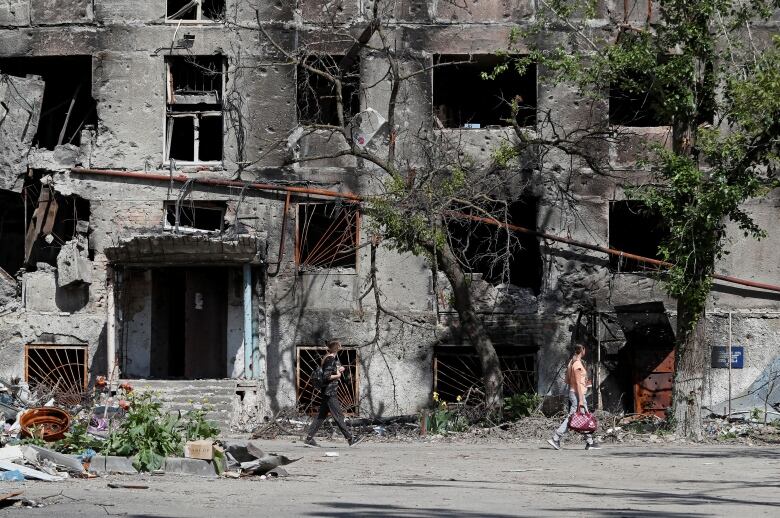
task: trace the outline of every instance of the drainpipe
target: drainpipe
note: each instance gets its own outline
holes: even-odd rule
[[[244,285],[243,296],[244,320],[244,375],[246,379],[254,379],[253,370],[253,330],[252,307],[252,282],[251,265],[247,263],[243,265],[243,281]]]
[[[107,345],[107,379],[111,382],[116,381],[113,379],[116,362],[116,333],[115,284],[116,273],[110,268],[107,277],[107,303],[106,307],[107,315],[107,331],[106,335]]]

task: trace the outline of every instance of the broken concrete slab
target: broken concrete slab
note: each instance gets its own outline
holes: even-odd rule
[[[92,280],[92,264],[88,257],[88,252],[82,244],[81,239],[74,239],[65,243],[62,247],[57,257],[57,284],[61,287],[84,284],[91,284]]]
[[[164,472],[169,473],[175,473],[201,476],[212,477],[217,476],[217,474],[214,463],[211,461],[197,459],[179,458],[167,457],[165,460]]]
[[[56,465],[64,468],[71,472],[75,472],[79,473],[83,472],[83,464],[76,456],[68,455],[53,451],[49,449],[33,445],[26,445],[22,450],[26,459],[34,463],[44,459],[52,462]]]
[[[12,190],[19,190],[22,185],[21,176],[27,171],[27,157],[37,130],[45,85],[43,81],[33,76],[24,78],[6,75],[0,75],[0,188]]]
[[[93,473],[131,474],[135,474],[139,472],[133,467],[131,457],[109,456],[97,455],[92,458],[89,468],[89,471]]]
[[[7,460],[0,460],[0,470],[10,471],[17,470],[23,474],[26,478],[47,481],[61,481],[65,480],[65,477],[57,476],[53,475],[18,464],[12,462]]]

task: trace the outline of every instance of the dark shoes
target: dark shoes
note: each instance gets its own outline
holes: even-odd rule
[[[349,439],[348,443],[350,447],[354,446],[358,444],[364,440],[364,436],[353,436]]]
[[[588,450],[597,450],[601,449],[600,445],[599,444],[594,442],[595,443],[586,443],[585,449]]]
[[[309,437],[310,438],[307,438],[303,441],[305,445],[314,447],[318,447],[319,445],[313,438]]]

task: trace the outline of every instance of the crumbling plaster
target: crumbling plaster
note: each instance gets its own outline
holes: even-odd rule
[[[356,192],[371,192],[373,179],[362,176],[367,164],[345,158],[279,169],[287,152],[277,141],[285,141],[296,120],[294,71],[253,30],[256,6],[262,19],[291,22],[267,29],[281,43],[318,38],[316,27],[306,23],[337,8],[339,21],[362,29],[361,2],[323,3],[307,0],[296,11],[286,2],[227,1],[228,18],[247,28],[213,23],[179,27],[165,21],[165,2],[147,0],[132,3],[107,0],[48,0],[42,3],[14,0],[0,4],[0,56],[83,54],[93,55],[93,92],[100,120],[95,134],[78,152],[59,150],[35,160],[46,169],[59,171],[53,186],[63,194],[75,193],[91,202],[89,244],[95,255],[85,303],[71,313],[63,313],[54,272],[25,273],[25,296],[35,305],[0,314],[0,376],[20,375],[23,345],[47,333],[70,334],[90,344],[92,375],[105,373],[105,292],[107,264],[103,251],[134,235],[161,232],[163,201],[176,198],[180,186],[140,180],[96,178],[66,172],[72,165],[133,170],[164,170],[165,55],[225,54],[229,63],[225,100],[241,125],[227,124],[223,169],[195,174],[209,177],[304,181]],[[276,266],[284,196],[276,194],[197,186],[187,199],[228,201],[228,222],[244,233],[262,237],[267,245],[264,304],[255,308],[255,328],[264,363],[263,378],[270,410],[295,404],[295,347],[334,337],[349,345],[369,344],[374,337],[374,296],[358,300],[367,286],[368,248],[361,248],[356,271],[323,271],[298,275],[294,263],[294,208],[289,209],[282,263]],[[425,325],[417,328],[382,315],[379,345],[361,347],[361,409],[366,413],[409,413],[429,402],[432,346],[442,339],[446,326],[435,326],[436,302],[430,270],[422,259],[398,254],[382,246],[377,253],[378,278],[383,306]],[[584,309],[608,310],[615,305],[661,300],[670,312],[675,304],[664,295],[657,279],[642,275],[609,273],[606,255],[547,242],[543,245],[544,271],[542,294],[523,311],[513,314],[517,344],[538,345],[538,391],[553,393],[560,388],[560,367],[566,359],[579,312]],[[535,1],[519,0],[480,2],[463,12],[444,0],[392,2],[389,19],[397,25],[390,33],[399,46],[424,54],[492,53],[506,44],[512,27],[533,17]],[[577,210],[565,207],[559,191],[542,189],[537,227],[544,231],[603,246],[609,243],[608,201],[624,197],[621,183],[600,177],[562,154],[548,154],[542,168],[566,187]],[[777,195],[748,206],[769,235],[761,243],[744,238],[730,226],[731,254],[718,263],[719,272],[780,284],[777,262]],[[538,90],[538,109],[560,115],[570,128],[606,121],[606,102],[579,102],[569,88],[546,86],[542,69]],[[750,376],[772,359],[778,331],[773,318],[749,314],[740,316],[739,334],[750,337],[749,367],[735,378],[735,390],[750,383]],[[402,91],[400,150],[413,159],[416,148],[407,138],[420,128],[430,129],[430,82],[422,77]],[[717,282],[710,309],[778,310],[778,297]],[[362,105],[384,111],[388,99],[382,62],[364,54],[362,64],[364,84],[375,85],[363,93]],[[505,130],[447,130],[447,136],[462,143],[465,151],[487,162],[491,147],[507,137]],[[642,129],[626,145],[604,150],[618,166],[631,166],[642,142],[666,140],[667,128]],[[318,154],[338,146],[318,133],[299,142],[301,154]],[[237,348],[236,311],[229,321],[229,349],[234,353],[233,375],[241,376],[244,361]],[[623,1],[600,2],[599,12],[621,21]],[[713,344],[723,339],[722,316],[708,319]],[[713,402],[723,394],[722,372],[712,373],[710,388]],[[169,50],[184,33],[196,35],[191,51]],[[563,32],[544,35],[548,45],[568,44],[568,36]],[[641,1],[629,15],[629,21],[643,21],[647,6]],[[139,343],[147,340],[142,327],[136,333]],[[149,304],[140,304],[131,310],[148,311]],[[369,12],[373,2],[362,2],[363,12]],[[592,22],[595,31],[607,21]]]

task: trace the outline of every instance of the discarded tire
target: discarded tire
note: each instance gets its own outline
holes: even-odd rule
[[[32,408],[26,411],[21,415],[20,420],[21,433],[22,437],[30,437],[34,435],[41,438],[45,441],[50,442],[62,439],[70,427],[71,419],[68,413],[60,409],[51,407],[42,407],[38,408]]]

